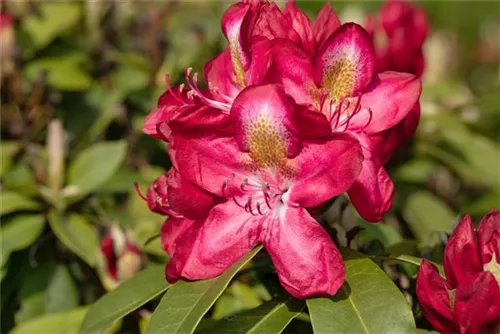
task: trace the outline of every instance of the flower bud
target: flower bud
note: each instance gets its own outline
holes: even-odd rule
[[[138,244],[124,231],[116,225],[112,225],[108,232],[101,240],[100,255],[100,260],[98,270],[101,280],[106,290],[112,290],[125,281],[132,277],[144,267],[146,260]]]
[[[478,228],[474,229],[470,216],[466,215],[460,222],[451,235],[445,250],[444,268],[446,276],[446,280],[439,275],[437,268],[424,259],[417,277],[417,295],[424,313],[429,322],[439,331],[443,333],[498,333],[500,329],[500,265],[497,259],[500,251],[500,211],[492,209],[481,221]]]

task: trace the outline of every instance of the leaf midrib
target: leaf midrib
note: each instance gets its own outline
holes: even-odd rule
[[[352,306],[360,322],[363,327],[365,333],[369,334],[370,332],[367,327],[363,320],[359,311],[354,302],[352,297],[349,293],[345,286],[343,284],[342,289],[346,294],[348,297],[348,299]]]

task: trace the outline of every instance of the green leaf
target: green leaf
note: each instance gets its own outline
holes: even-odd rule
[[[58,265],[55,270],[48,286],[45,292],[46,295],[45,300],[45,313],[55,313],[69,310],[78,306],[79,302],[79,292],[77,287],[66,266]]]
[[[371,240],[374,238],[378,240],[386,247],[397,243],[403,240],[400,234],[395,228],[384,223],[380,223],[376,224],[365,222],[361,222],[359,226],[365,230],[360,232],[360,237],[363,237],[363,235],[368,234]]]
[[[212,316],[216,321],[239,312],[243,310],[252,309],[262,304],[262,302],[255,290],[251,286],[235,280],[226,290],[223,295],[219,298],[215,304]]]
[[[115,322],[157,296],[169,288],[170,286],[165,279],[163,265],[154,265],[144,270],[122,284],[117,288],[101,297],[98,301],[93,304],[86,315],[81,329],[81,333],[93,333],[100,332]]]
[[[0,144],[0,150],[2,153],[0,156],[0,177],[4,178],[3,177],[3,176],[9,169],[13,162],[13,158],[17,153],[20,150],[21,146],[18,142],[1,140],[3,141]]]
[[[6,222],[2,222],[0,231],[2,243],[1,244],[0,265],[3,266],[7,261],[11,253],[29,246],[39,237],[43,230],[45,225],[45,219],[42,215],[19,214]]]
[[[74,213],[64,216],[54,211],[49,213],[49,223],[54,233],[62,243],[76,254],[89,265],[92,267],[96,265],[97,257],[99,246],[99,238],[98,233],[95,227],[87,222],[83,216]]]
[[[50,1],[52,2],[41,2],[39,7],[40,15],[31,15],[21,21],[21,28],[30,36],[32,44],[37,48],[42,48],[48,44],[59,35],[65,32],[79,21],[81,14],[81,6],[79,3]]]
[[[305,308],[305,304],[303,300],[298,300],[289,296],[285,298],[281,297],[267,302],[254,309],[242,312],[236,315],[219,321],[214,325],[204,329],[199,333],[250,333],[254,334],[281,333],[292,320]]]
[[[313,329],[315,334],[329,333],[415,333],[416,329],[411,309],[404,297],[388,276],[373,262],[361,254],[344,247],[342,252],[346,267],[346,282],[335,296],[330,298],[315,298],[306,300],[309,310]]]
[[[193,332],[204,315],[216,301],[218,297],[222,294],[238,271],[248,263],[258,253],[262,246],[259,246],[241,258],[222,274],[216,278],[194,282],[180,281],[167,292],[154,312],[151,317],[147,333],[167,333],[171,334],[175,333],[184,334]]]
[[[47,75],[46,79],[48,84],[56,89],[68,91],[82,91],[86,90],[91,86],[92,80],[91,76],[85,71],[82,68],[86,59],[85,55],[78,53],[73,53],[62,56],[43,58],[32,61],[27,64],[24,69],[23,72],[26,77],[33,82],[37,80],[43,72]]]
[[[99,143],[92,146],[81,152],[75,159],[69,167],[68,186],[65,191],[71,195],[83,196],[95,190],[109,179],[118,169],[124,160],[127,146],[125,141],[108,141],[110,142]]]
[[[87,307],[80,307],[67,312],[58,313],[42,316],[16,326],[11,332],[11,334],[27,334],[40,333],[63,334],[77,334],[84,316],[87,311]]]
[[[8,191],[2,191],[0,202],[0,215],[3,215],[18,211],[35,211],[40,209],[40,203],[32,200],[16,192],[6,190]]]
[[[447,232],[451,231],[455,217],[452,211],[438,198],[428,192],[421,191],[411,194],[407,200],[404,210],[404,215],[409,224],[411,230],[419,241],[424,243],[428,243],[431,236],[436,232]]]

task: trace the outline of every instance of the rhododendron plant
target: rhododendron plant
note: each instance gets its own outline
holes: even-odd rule
[[[389,159],[398,143],[397,137],[386,138],[385,132],[406,117],[418,100],[421,88],[419,80],[413,75],[394,72],[375,73],[375,49],[368,34],[361,26],[351,23],[341,25],[329,6],[323,7],[314,25],[290,0],[283,12],[273,3],[257,1],[242,1],[231,6],[222,17],[222,30],[230,45],[204,67],[204,75],[208,90],[198,88],[196,72],[190,80],[191,70],[186,71],[187,90],[183,85],[173,89],[167,80],[168,90],[159,100],[158,108],[149,115],[143,128],[146,133],[169,142],[169,153],[177,176],[198,193],[207,192],[202,210],[189,206],[179,209],[172,205],[168,191],[161,195],[163,181],[170,188],[168,178],[159,179],[148,192],[147,199],[152,211],[172,215],[163,230],[163,243],[172,258],[167,267],[166,276],[171,283],[182,277],[190,279],[210,278],[219,275],[244,254],[260,243],[264,244],[274,262],[282,285],[294,296],[303,298],[317,295],[334,294],[344,282],[344,268],[340,255],[325,230],[308,214],[306,209],[319,205],[347,190],[355,207],[365,219],[378,222],[391,206],[394,186],[382,165]],[[151,194],[158,197],[152,202]]]
[[[493,210],[484,216],[476,229],[473,225],[471,217],[467,215],[462,219],[452,234],[445,249],[444,268],[446,279],[441,277],[436,267],[424,259],[418,273],[417,282],[417,295],[425,315],[434,327],[442,333],[459,333],[463,334],[484,333],[497,333],[500,329],[500,211]]]

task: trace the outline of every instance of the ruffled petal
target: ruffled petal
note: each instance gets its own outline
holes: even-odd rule
[[[177,243],[182,235],[193,226],[194,221],[189,219],[183,218],[170,217],[163,223],[160,235],[161,239],[162,247],[169,256],[170,257],[174,256],[177,245]]]
[[[365,158],[361,173],[351,187],[347,192],[352,203],[356,210],[366,221],[377,222],[382,220],[384,215],[389,211],[392,205],[394,194],[394,186],[388,174],[385,169],[381,164]]]
[[[168,282],[175,282],[181,277],[192,280],[205,279],[216,277],[223,272],[242,256],[255,247],[258,243],[258,235],[261,216],[255,217],[237,205],[232,201],[228,201],[213,208],[205,220],[199,220],[193,223],[192,227],[185,231],[178,241],[173,258],[168,264],[166,270],[166,274]]]
[[[315,41],[311,23],[309,19],[305,13],[298,8],[293,0],[289,0],[286,5],[283,12],[284,16],[291,22],[292,27],[298,34],[300,36],[302,49],[303,48],[309,55],[313,55],[315,50]]]
[[[272,51],[272,42],[266,38],[256,37],[252,42],[250,51],[251,57],[251,62],[249,67],[246,73],[246,80],[247,86],[253,85],[257,85],[263,83],[265,78],[271,65],[272,59],[271,53]]]
[[[175,168],[171,168],[167,176],[168,192],[168,203],[171,209],[189,219],[193,220],[205,217],[212,208],[222,200],[192,183],[187,180],[180,175]]]
[[[290,294],[297,298],[306,298],[317,296],[334,295],[340,288],[344,282],[345,276],[345,267],[341,255],[324,229],[307,212],[304,208],[281,207],[279,212],[279,216],[275,218],[270,217],[265,223],[261,238],[264,246],[268,252],[277,270],[280,282]]]
[[[479,245],[481,252],[482,263],[485,265],[489,264],[492,260],[493,256],[495,256],[495,260],[497,264],[499,272],[499,281],[500,279],[500,211],[497,209],[493,209],[488,212],[482,219],[478,227],[477,232],[478,239]]]
[[[221,197],[228,198],[232,196],[227,186],[236,185],[239,187],[252,169],[252,160],[248,153],[241,152],[234,138],[214,131],[198,135],[186,136],[177,136],[173,144],[169,148],[169,154],[177,169],[183,177],[211,193]]]
[[[279,166],[285,158],[296,156],[302,147],[294,120],[294,106],[290,104],[286,97],[282,86],[269,84],[249,87],[242,91],[234,102],[231,111],[231,115],[235,125],[235,138],[240,148],[245,152],[249,152],[255,163],[261,167]]]
[[[424,314],[427,319],[438,332],[445,334],[454,334],[459,332],[454,320],[453,309],[453,302],[449,299],[454,293],[448,286],[446,281],[440,275],[436,267],[428,261],[424,259],[421,264],[418,272],[416,286],[416,293]]]
[[[367,32],[361,26],[354,23],[346,23],[336,30],[332,36],[323,44],[316,57],[315,68],[315,82],[320,86],[330,93],[330,97],[336,100],[349,96],[357,95],[372,79],[375,68],[375,53],[373,44],[371,39]]]
[[[406,117],[393,127],[382,132],[376,133],[368,137],[371,143],[372,141],[373,151],[378,157],[382,164],[387,163],[398,149],[411,139],[414,134],[420,119],[420,106],[418,102],[417,104],[409,113]]]
[[[297,104],[307,105],[315,104],[317,109],[319,105],[321,94],[314,81],[314,69],[308,56],[295,44],[287,40],[277,40],[274,44],[273,50],[274,66],[277,76],[281,81],[287,94],[293,97]]]
[[[231,52],[230,48],[226,48],[223,52],[213,58],[205,64],[203,71],[205,81],[212,92],[215,99],[221,102],[226,102],[226,96],[231,99],[235,98],[241,89],[237,84],[236,74],[233,68],[231,57]]]
[[[313,33],[316,43],[317,47],[320,48],[323,44],[341,25],[339,18],[337,16],[332,9],[330,3],[327,2],[320,11],[317,16],[313,26]]]
[[[260,11],[258,19],[257,19],[253,28],[253,36],[258,36],[265,37],[271,40],[275,38],[286,38],[296,43],[300,43],[301,39],[298,33],[293,28],[292,23],[288,20],[275,3],[271,2],[262,2],[262,7],[260,7]]]
[[[470,283],[477,275],[483,271],[483,268],[480,257],[480,250],[470,215],[465,215],[460,222],[451,235],[445,249],[444,264],[446,276],[452,287],[455,288],[461,285]]]
[[[483,272],[473,281],[463,286],[457,288],[455,300],[455,317],[461,333],[496,333],[500,327],[500,286],[497,282],[492,274],[488,272]]]
[[[391,128],[407,116],[417,103],[421,92],[421,81],[415,76],[407,73],[391,72],[383,72],[375,76],[373,80],[363,92],[361,96],[360,103],[362,110],[352,117],[349,128],[352,131],[364,130],[367,134],[373,134]]]
[[[305,207],[312,207],[324,202],[336,196],[349,189],[361,171],[363,157],[360,144],[354,137],[346,133],[335,133],[325,141],[321,141],[305,143],[302,151],[293,161],[296,171],[296,175],[289,191],[289,201]]]

